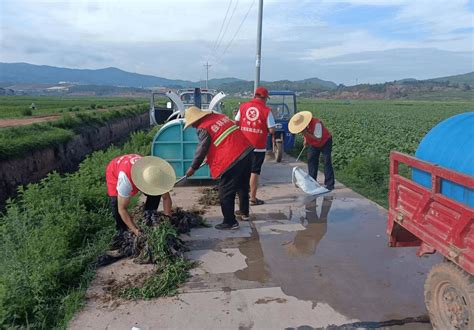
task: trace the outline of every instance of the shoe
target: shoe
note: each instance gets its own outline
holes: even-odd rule
[[[240,211],[236,211],[235,214],[236,217],[243,221],[249,221],[250,217],[248,214],[245,214]]]
[[[262,205],[266,203],[264,201],[257,198],[254,200],[250,200],[250,205],[253,206]]]
[[[221,230],[235,230],[239,229],[239,224],[240,223],[236,222],[235,223],[231,225],[226,223],[217,224],[215,227],[216,229]]]
[[[331,191],[334,190],[334,186],[326,186],[326,190],[327,189]]]

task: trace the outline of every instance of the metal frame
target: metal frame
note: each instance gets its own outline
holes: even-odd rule
[[[472,275],[474,275],[474,209],[462,203],[449,198],[440,193],[441,180],[447,180],[474,190],[474,177],[451,170],[416,158],[402,153],[391,151],[390,158],[389,210],[387,229],[389,237],[389,247],[419,246],[418,256],[437,251]],[[401,163],[429,173],[432,177],[430,189],[400,175],[398,170]]]

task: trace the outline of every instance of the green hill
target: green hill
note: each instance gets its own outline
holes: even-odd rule
[[[438,78],[426,80],[429,81],[441,82],[445,82],[449,81],[450,84],[456,83],[461,84],[467,84],[471,86],[474,86],[474,72],[469,72],[469,73]]]

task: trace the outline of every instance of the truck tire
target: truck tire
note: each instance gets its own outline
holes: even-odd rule
[[[474,276],[472,276],[451,262],[448,261],[434,266],[429,273],[424,288],[425,302],[433,328],[441,330],[448,329],[463,329],[467,330],[474,329]]]
[[[281,162],[283,153],[283,145],[282,141],[276,141],[274,145],[274,154],[276,162]]]

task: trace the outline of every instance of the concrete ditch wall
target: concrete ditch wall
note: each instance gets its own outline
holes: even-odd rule
[[[38,181],[43,178],[51,171],[57,171],[61,173],[75,171],[78,167],[78,165],[86,156],[94,151],[107,148],[110,144],[122,141],[127,138],[131,132],[149,127],[149,114],[146,112],[136,117],[119,119],[113,120],[100,127],[86,127],[81,134],[76,136],[71,140],[65,144],[57,147],[39,150],[23,158],[4,160],[0,161],[0,207],[2,210],[8,197],[15,196],[18,186]]]

